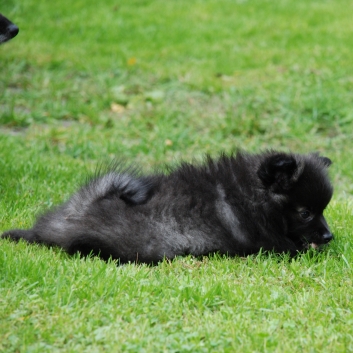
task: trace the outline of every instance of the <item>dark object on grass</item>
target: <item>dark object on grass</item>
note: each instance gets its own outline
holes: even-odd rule
[[[11,39],[17,35],[19,31],[19,28],[4,16],[0,13],[0,44],[5,42]]]
[[[311,247],[315,248],[330,241],[333,237],[323,215],[324,210],[332,197],[333,190],[326,170],[331,163],[330,159],[314,154],[302,155],[270,151],[260,154],[248,154],[240,152],[233,156],[222,155],[215,160],[208,157],[202,166],[185,163],[171,170],[169,174],[158,174],[143,176],[130,168],[125,169],[118,163],[105,173],[100,172],[65,203],[40,217],[31,230],[10,230],[1,237],[17,240],[23,239],[29,242],[60,246],[71,254],[79,252],[83,255],[95,254],[106,260],[110,258],[119,259],[121,263],[134,262],[156,263],[164,258],[172,259],[176,256],[191,254],[197,256],[216,252],[231,256],[252,254],[263,250],[294,255]]]

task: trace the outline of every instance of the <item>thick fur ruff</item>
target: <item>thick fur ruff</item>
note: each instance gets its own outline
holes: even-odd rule
[[[176,256],[192,254],[198,256],[216,252],[230,256],[251,254],[261,251],[288,252],[293,255],[310,247],[315,247],[329,242],[333,237],[322,213],[332,197],[333,190],[326,171],[331,162],[328,158],[313,154],[302,155],[270,151],[260,154],[238,153],[234,156],[221,155],[218,159],[207,158],[204,164],[198,165],[184,163],[167,173],[142,176],[131,168],[124,169],[118,164],[106,172],[97,175],[62,205],[41,216],[31,230],[12,230],[4,233],[2,237],[17,240],[22,239],[32,242],[58,246],[70,253],[79,252],[83,255],[95,254],[104,259],[118,259],[121,263],[134,262],[156,263],[164,258],[172,259]]]

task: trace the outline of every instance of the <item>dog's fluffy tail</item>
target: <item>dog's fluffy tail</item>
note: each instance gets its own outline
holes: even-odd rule
[[[107,198],[118,196],[127,203],[136,205],[145,203],[148,199],[153,186],[152,180],[147,177],[137,177],[128,173],[108,172],[108,173],[93,179],[81,190],[81,192],[90,194],[89,200]]]
[[[93,202],[105,199],[119,198],[127,204],[130,205],[140,205],[146,203],[152,195],[159,178],[147,176],[141,176],[138,169],[134,167],[127,167],[121,162],[116,160],[107,165],[103,165],[98,168],[92,178],[88,179],[86,185],[81,188],[68,202],[68,205],[80,211]]]

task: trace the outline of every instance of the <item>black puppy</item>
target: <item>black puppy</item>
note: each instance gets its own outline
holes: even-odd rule
[[[4,16],[0,13],[0,44],[5,42],[11,39],[17,35],[19,31],[19,28]]]
[[[316,154],[300,155],[270,151],[260,154],[239,153],[235,156],[222,155],[215,160],[208,157],[205,163],[199,166],[185,163],[165,174],[158,174],[142,176],[130,169],[123,169],[119,164],[106,173],[98,175],[62,205],[40,217],[31,230],[10,230],[1,237],[59,246],[71,253],[79,252],[83,255],[95,254],[104,259],[119,259],[121,263],[132,261],[151,263],[156,263],[165,257],[171,259],[179,255],[203,255],[215,252],[232,256],[256,253],[261,249],[278,252],[288,252],[293,255],[301,251],[327,243],[333,238],[323,214],[332,196],[333,191],[326,169],[332,163],[329,159]]]

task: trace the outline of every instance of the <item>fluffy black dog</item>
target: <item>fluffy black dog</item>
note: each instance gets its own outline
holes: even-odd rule
[[[0,13],[0,44],[5,42],[11,39],[17,35],[19,31],[19,28],[4,16]]]
[[[197,256],[216,252],[230,256],[257,253],[260,249],[278,252],[288,252],[292,255],[309,248],[328,243],[333,237],[322,213],[332,197],[333,190],[326,169],[331,163],[330,159],[315,154],[301,155],[269,151],[262,154],[253,155],[240,152],[233,156],[222,155],[215,160],[208,157],[205,163],[199,166],[185,163],[165,174],[142,176],[131,168],[124,169],[118,164],[105,173],[100,173],[62,205],[40,217],[31,230],[10,230],[1,237],[60,246],[71,254],[79,251],[82,255],[95,254],[104,259],[119,259],[121,263],[134,262],[156,263],[165,257],[171,259],[176,256],[189,254]]]

